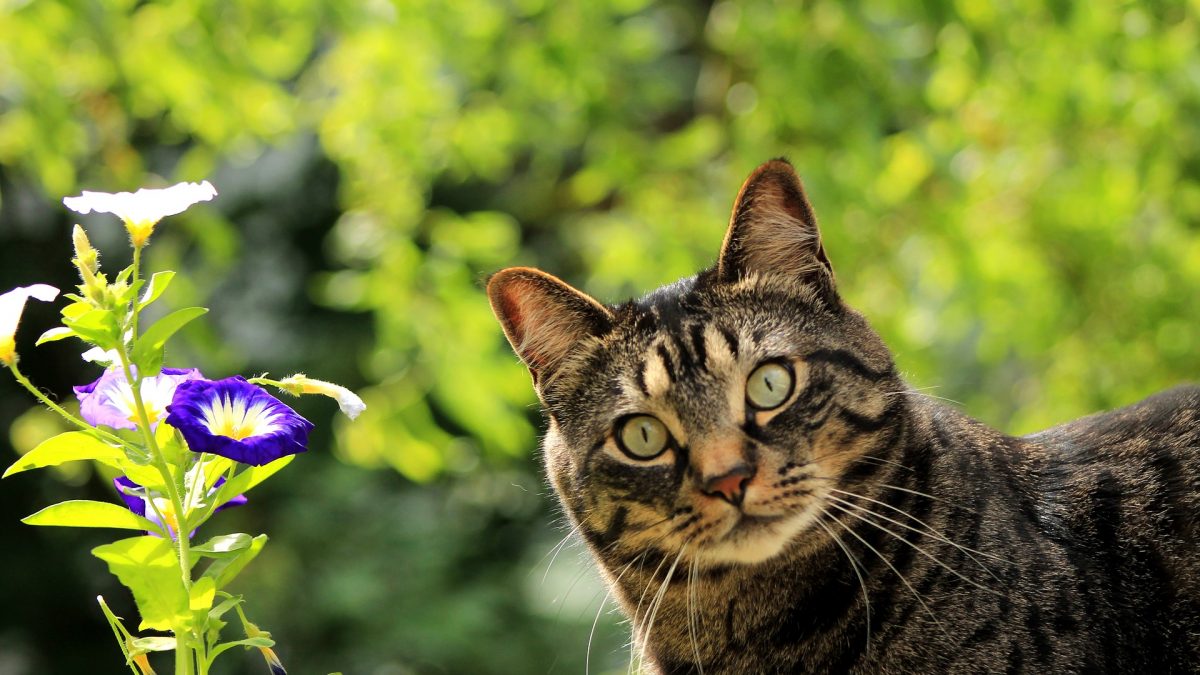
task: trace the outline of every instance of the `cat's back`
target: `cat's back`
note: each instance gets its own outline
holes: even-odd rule
[[[1063,446],[1064,451],[1085,451],[1090,448],[1104,456],[1112,453],[1132,459],[1140,455],[1157,451],[1176,452],[1192,456],[1193,462],[1200,453],[1200,385],[1183,385],[1151,396],[1137,403],[1115,410],[1092,415],[1026,436],[1025,439],[1045,446]]]
[[[1083,418],[1024,437],[1024,441],[1040,456],[1035,487],[1049,502],[1059,504],[1061,516],[1079,518],[1083,513],[1096,520],[1105,512],[1121,522],[1144,524],[1162,521],[1171,524],[1172,534],[1180,537],[1200,555],[1200,385],[1185,385],[1161,392],[1129,406]]]
[[[1080,575],[1080,590],[1089,598],[1090,618],[1100,620],[1111,632],[1105,642],[1109,665],[1122,662],[1116,653],[1138,653],[1170,672],[1184,672],[1200,655],[1200,536],[1200,386],[1188,385],[1162,392],[1127,407],[1090,416],[1024,437],[1026,449],[1040,457],[1032,486],[1043,531],[1063,544]]]

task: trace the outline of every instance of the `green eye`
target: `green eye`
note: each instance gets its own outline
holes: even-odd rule
[[[781,405],[791,394],[794,383],[794,379],[791,369],[778,362],[769,362],[761,365],[750,374],[746,384],[746,399],[751,406],[760,410],[771,410]]]
[[[647,415],[635,415],[624,420],[620,425],[618,432],[618,444],[625,453],[634,459],[645,460],[653,459],[659,455],[666,449],[670,436],[664,424],[654,417]]]

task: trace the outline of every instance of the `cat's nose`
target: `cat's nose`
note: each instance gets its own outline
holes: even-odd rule
[[[720,498],[735,506],[740,506],[745,494],[745,489],[753,474],[751,468],[744,464],[739,464],[726,473],[709,479],[702,484],[701,489],[707,495]]]

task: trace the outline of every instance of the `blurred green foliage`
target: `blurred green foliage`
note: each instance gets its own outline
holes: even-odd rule
[[[883,333],[912,384],[1010,432],[1023,433],[1138,398],[1200,374],[1200,2],[838,1],[758,2],[463,0],[456,2],[172,2],[0,2],[0,236],[4,286],[67,279],[68,220],[56,200],[77,191],[210,178],[222,193],[214,206],[165,222],[149,250],[151,264],[183,270],[166,302],[213,306],[212,322],[173,357],[222,374],[238,370],[300,371],[362,387],[368,414],[324,437],[342,463],[314,456],[272,507],[238,516],[273,535],[263,559],[273,630],[305,672],[580,672],[599,596],[571,610],[554,609],[553,578],[584,566],[574,554],[538,582],[557,533],[535,464],[536,398],[490,315],[480,284],[487,273],[514,263],[540,266],[611,302],[690,274],[714,259],[734,195],[745,175],[764,159],[785,154],[804,177],[844,294]],[[95,377],[66,350],[41,349],[43,384],[57,391]],[[35,487],[0,485],[6,522],[31,511],[33,496],[73,490],[50,480]],[[621,629],[604,617],[592,664],[621,668]],[[0,650],[43,665],[16,645],[38,629],[0,628]],[[84,550],[51,534],[19,534],[43,552]],[[119,225],[84,219],[97,244],[117,248]],[[37,441],[37,418],[22,417],[11,438],[19,449]],[[3,421],[17,417],[29,403],[6,388]],[[20,596],[34,602],[53,574]]]

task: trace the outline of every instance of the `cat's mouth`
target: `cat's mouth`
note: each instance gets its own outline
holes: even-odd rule
[[[751,515],[742,513],[739,519],[724,537],[726,539],[742,537],[772,529],[787,517],[780,515],[769,516],[765,515]]]
[[[779,554],[803,531],[807,529],[815,519],[819,510],[814,506],[797,512],[775,515],[753,515],[742,512],[724,534],[715,538],[703,548],[703,558],[715,563],[737,563],[748,564],[762,562]]]

